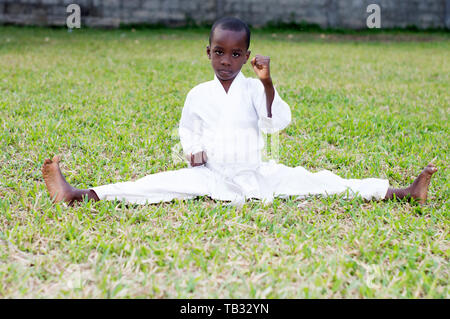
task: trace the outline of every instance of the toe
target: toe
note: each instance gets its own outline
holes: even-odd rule
[[[434,166],[428,165],[425,169],[426,172],[430,174],[434,174],[437,170],[437,168],[433,165]]]
[[[45,159],[44,164],[44,165],[46,164],[50,164],[53,162],[49,159]]]
[[[55,155],[52,160],[53,162],[58,163],[60,162],[61,157],[59,155]]]

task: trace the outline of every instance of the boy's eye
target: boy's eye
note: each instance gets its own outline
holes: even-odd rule
[[[234,52],[233,53],[233,57],[239,57],[240,55],[240,53]]]
[[[218,56],[219,55],[223,54],[223,51],[219,50],[215,50],[215,52]]]

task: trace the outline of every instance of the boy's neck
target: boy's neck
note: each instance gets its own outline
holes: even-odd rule
[[[236,78],[239,74],[239,72],[233,79],[227,80],[222,80],[220,79],[216,76],[219,81],[222,85],[226,93],[228,93],[229,89],[231,86],[231,85]]]
[[[227,81],[223,81],[219,79],[219,80],[223,87],[226,93],[228,93],[229,87],[230,89],[231,84],[234,79],[232,80]]]

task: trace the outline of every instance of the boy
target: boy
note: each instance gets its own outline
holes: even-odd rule
[[[181,144],[191,167],[173,171],[168,171],[149,175],[134,182],[125,182],[101,186],[85,190],[74,188],[66,182],[59,168],[59,157],[45,160],[42,170],[45,182],[51,197],[56,201],[65,201],[70,203],[82,200],[86,197],[93,200],[121,200],[131,203],[155,203],[163,201],[170,201],[175,198],[184,199],[207,195],[214,199],[232,201],[232,204],[241,205],[249,198],[258,198],[270,203],[274,196],[286,197],[292,195],[302,196],[315,195],[326,195],[346,192],[350,195],[358,194],[368,200],[373,199],[377,200],[410,197],[425,203],[431,176],[438,170],[430,163],[409,187],[402,189],[391,189],[387,180],[372,178],[359,180],[353,179],[344,179],[326,170],[315,173],[311,173],[301,167],[290,167],[272,162],[263,162],[260,155],[264,144],[261,132],[272,133],[279,131],[286,127],[291,121],[291,112],[289,106],[281,99],[273,85],[270,74],[269,57],[257,55],[251,60],[251,65],[259,79],[245,78],[240,70],[249,58],[250,31],[245,23],[235,18],[224,18],[215,22],[211,30],[206,52],[215,74],[214,80],[197,85],[188,93],[182,113],[179,129]]]

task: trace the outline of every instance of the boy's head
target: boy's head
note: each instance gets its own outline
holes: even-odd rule
[[[231,17],[226,17],[220,19],[214,23],[211,29],[209,40],[209,44],[207,47],[207,54],[211,62],[216,75],[221,81],[232,81],[240,71],[242,67],[247,61],[250,55],[250,51],[248,50],[250,42],[250,31],[246,23],[237,18]]]

